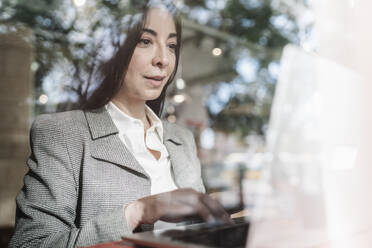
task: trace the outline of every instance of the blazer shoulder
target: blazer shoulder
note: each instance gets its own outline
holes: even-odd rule
[[[174,123],[171,123],[167,121],[162,121],[164,129],[165,132],[169,132],[174,133],[186,135],[192,135],[192,134],[191,130],[187,129],[187,128]]]
[[[81,159],[83,155],[84,145],[87,141],[89,136],[89,130],[88,130],[84,112],[79,110],[47,114],[43,114],[36,117],[30,131],[30,142],[31,150],[34,151],[42,149],[47,149],[50,153],[54,153],[55,156],[61,156],[61,154],[67,154],[72,165],[75,177],[75,181],[77,182],[79,177],[79,167]]]
[[[80,110],[74,110],[65,112],[42,114],[37,116],[33,122],[31,128],[31,138],[35,138],[37,136],[41,136],[53,138],[58,137],[63,137],[66,139],[76,139],[83,138],[84,134],[88,131],[88,129],[85,117],[84,112]]]
[[[170,139],[178,143],[185,143],[194,144],[195,142],[194,136],[192,132],[188,129],[177,124],[166,122],[168,121],[163,121],[164,135],[165,140]]]
[[[55,113],[50,113],[38,115],[33,122],[32,126],[35,127],[41,127],[58,126],[62,128],[64,127],[69,128],[71,127],[86,126],[85,122],[86,124],[84,113],[82,110],[74,110],[70,111]]]

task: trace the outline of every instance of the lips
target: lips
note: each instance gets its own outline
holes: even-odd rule
[[[164,76],[144,76],[145,80],[146,78],[150,84],[156,87],[160,86],[165,78],[167,77]]]
[[[149,79],[157,81],[161,81],[166,77],[164,76],[143,76],[147,79]]]

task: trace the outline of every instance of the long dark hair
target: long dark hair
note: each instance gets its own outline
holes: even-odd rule
[[[101,65],[100,74],[102,78],[101,82],[97,88],[92,93],[90,97],[81,104],[81,108],[85,110],[93,110],[105,106],[118,92],[121,88],[131,59],[137,44],[140,41],[142,30],[146,22],[146,19],[149,9],[156,6],[150,0],[142,9],[142,15],[141,19],[130,26],[126,34],[126,38],[124,42],[117,50],[111,59]],[[157,99],[146,101],[146,104],[160,117],[163,108],[166,95],[166,91],[168,87],[173,80],[176,74],[179,62],[181,42],[181,35],[182,31],[180,18],[177,13],[176,9],[173,4],[169,3],[172,1],[164,1],[161,5],[166,8],[173,17],[176,28],[176,35],[177,43],[175,52],[176,56],[175,66],[174,70],[163,89],[160,95]]]

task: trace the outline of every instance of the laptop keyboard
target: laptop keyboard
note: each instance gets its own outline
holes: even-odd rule
[[[197,229],[175,230],[169,230],[161,234],[164,236],[171,238],[172,240],[195,244],[208,246],[222,248],[245,247],[249,228],[249,222],[241,219],[242,220],[235,220],[233,224],[215,225],[203,225]]]

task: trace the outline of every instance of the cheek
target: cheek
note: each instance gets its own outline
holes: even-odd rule
[[[134,51],[127,70],[132,72],[132,74],[140,72],[143,67],[144,69],[144,67],[146,63],[146,58],[145,54],[141,53],[141,50],[137,50],[139,49],[137,47]]]
[[[135,83],[131,81],[136,81],[140,75],[141,73],[141,68],[143,68],[140,63],[141,61],[137,58],[139,57],[132,57],[130,64],[129,63],[128,67],[124,81],[129,84]]]
[[[139,67],[138,63],[139,63],[138,59],[133,57],[131,60],[130,64],[129,64],[127,73],[131,75],[132,77],[137,70],[138,72]]]
[[[124,80],[123,85],[123,89],[124,87],[125,91],[133,91],[137,84],[136,83],[137,79],[138,81],[138,72],[136,68],[132,62],[131,62],[129,66],[128,67]]]
[[[176,57],[173,55],[170,59],[170,64],[169,68],[170,72],[173,72],[175,68],[176,62]]]

